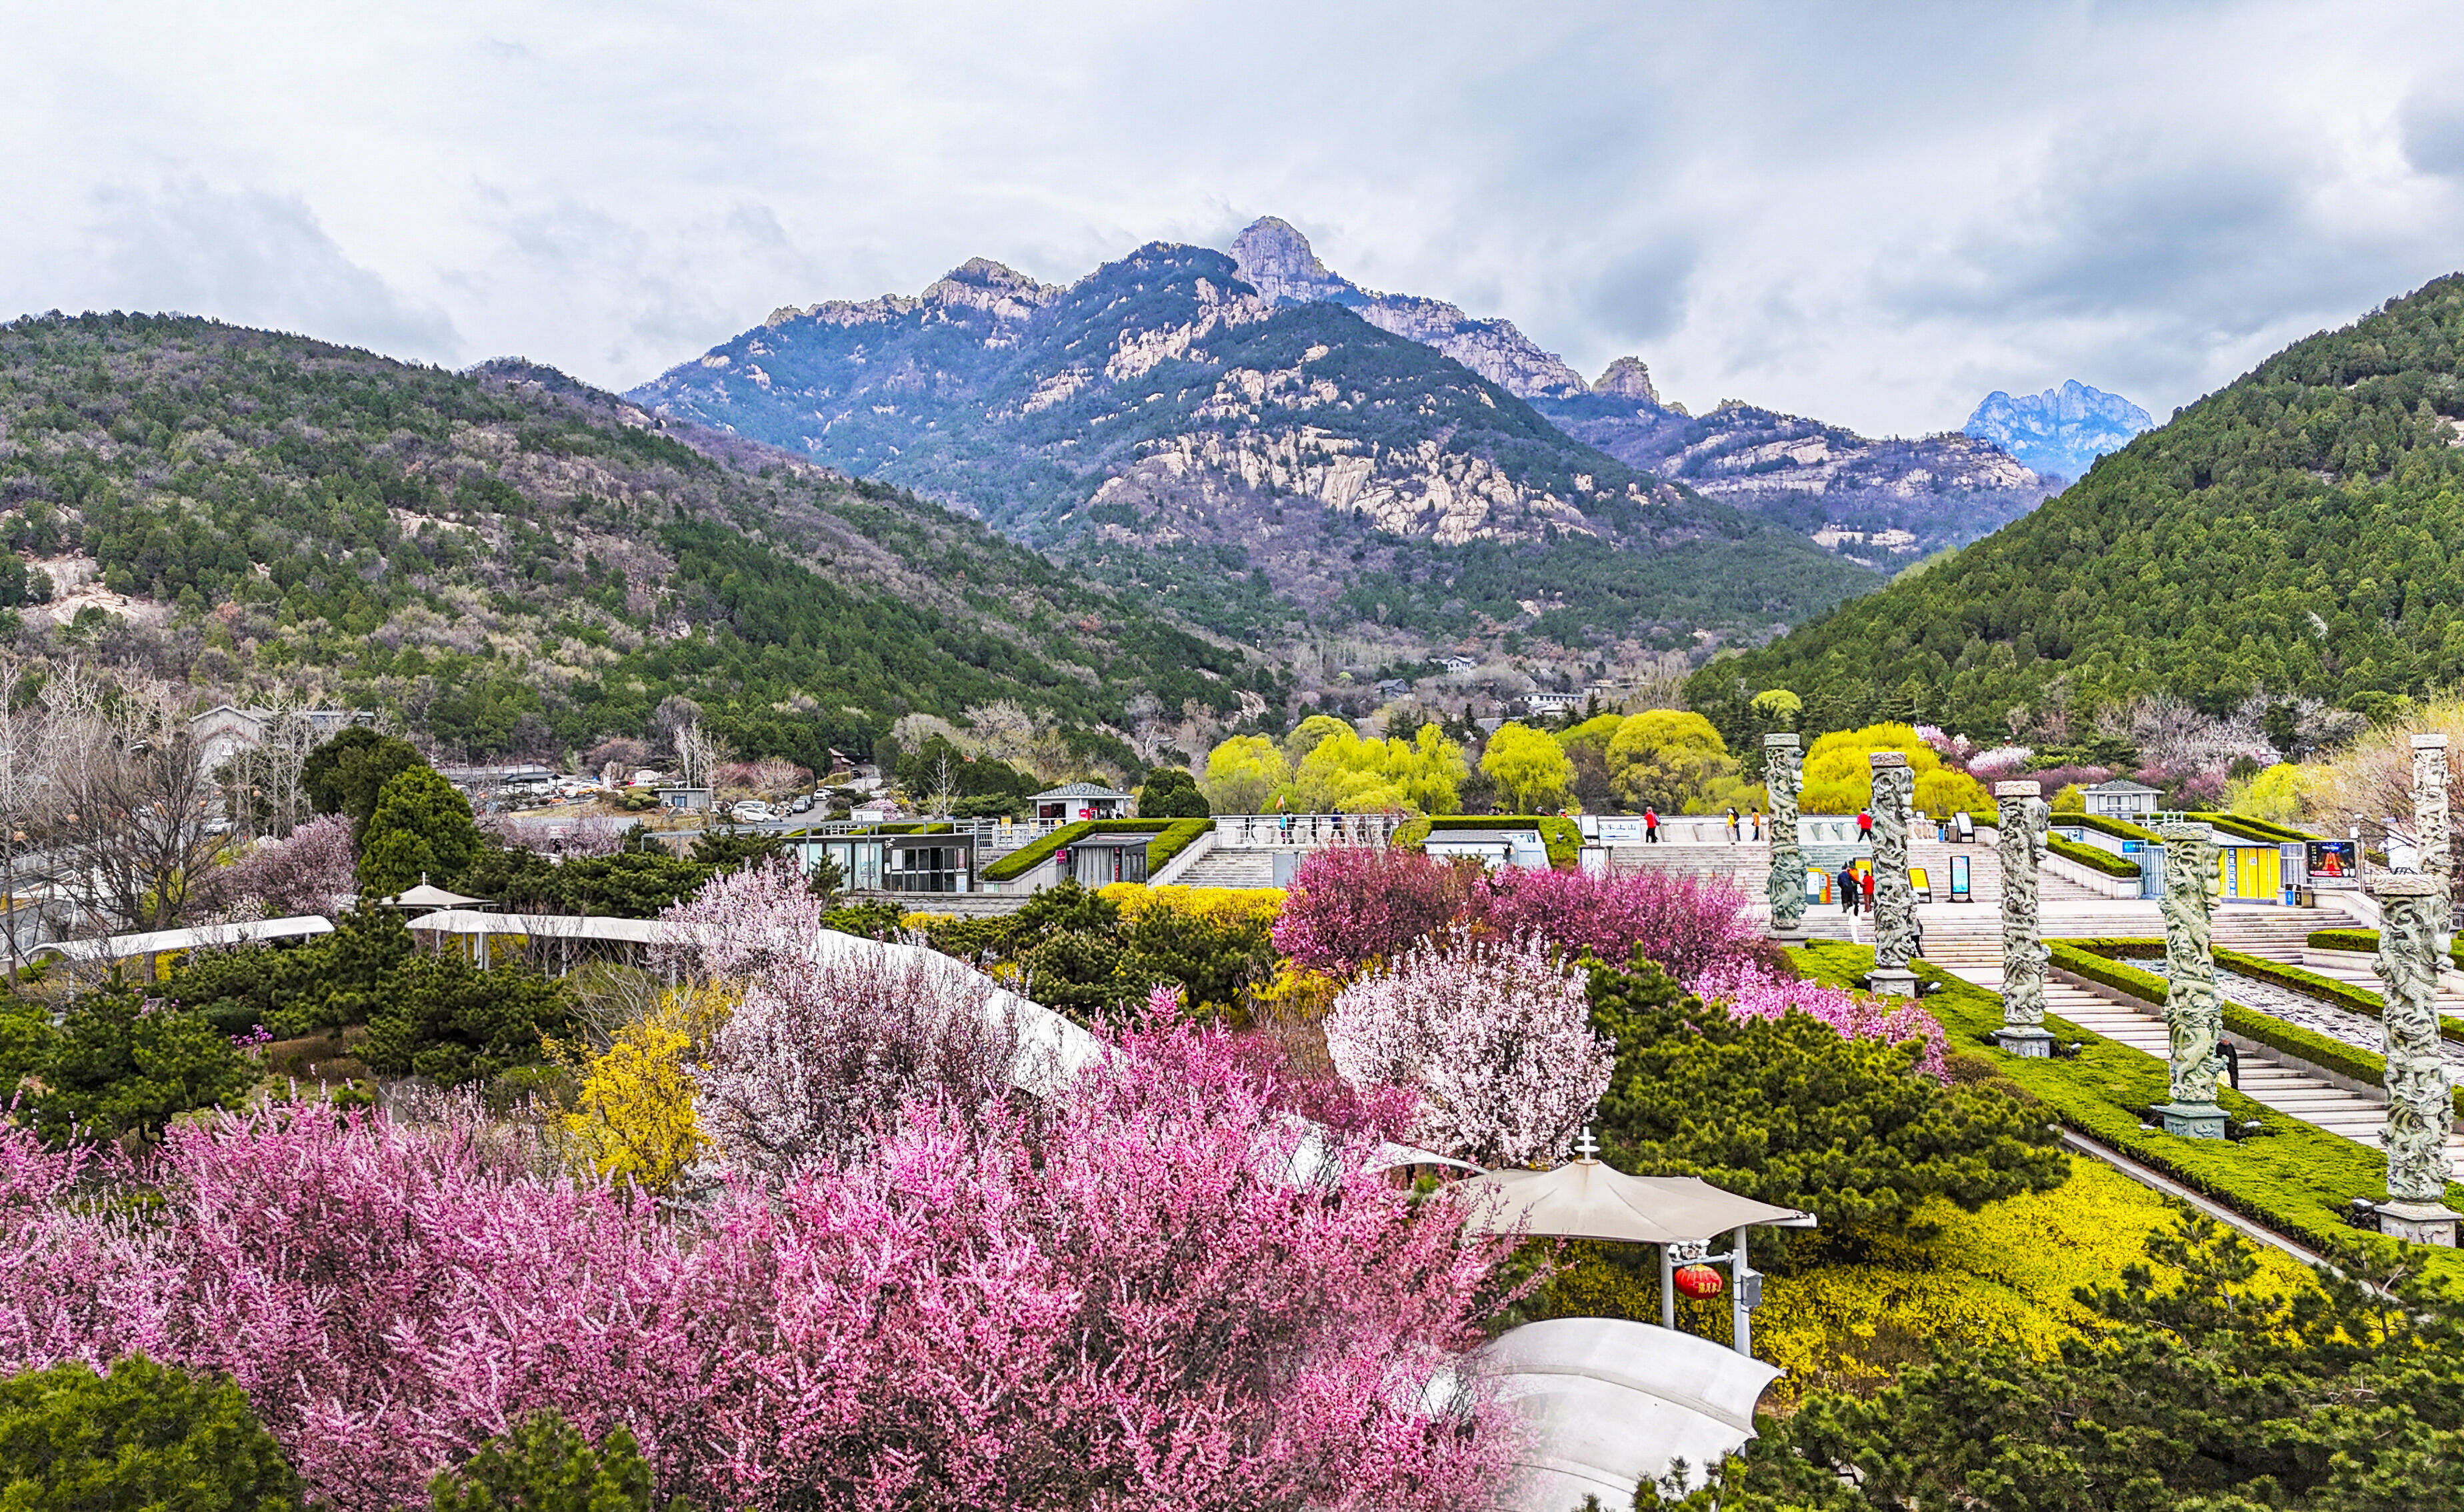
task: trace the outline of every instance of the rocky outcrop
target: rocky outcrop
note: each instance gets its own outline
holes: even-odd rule
[[[1611,398],[1634,401],[1656,408],[1661,406],[1661,401],[1650,378],[1647,366],[1639,357],[1625,356],[1615,360],[1590,386],[1591,393]]]
[[[1306,237],[1288,223],[1270,215],[1252,224],[1235,239],[1231,252],[1243,276],[1265,299],[1275,303],[1337,303],[1353,309],[1373,325],[1436,349],[1518,397],[1565,396],[1588,391],[1580,376],[1560,358],[1538,347],[1507,319],[1475,319],[1456,305],[1432,298],[1366,291],[1330,271],[1314,253]]]
[[[1995,443],[2037,471],[2071,478],[2081,476],[2096,457],[2120,449],[2155,423],[2146,411],[2127,400],[2071,380],[2039,394],[2015,396],[1997,390],[1981,403],[1963,427],[1964,433]]]

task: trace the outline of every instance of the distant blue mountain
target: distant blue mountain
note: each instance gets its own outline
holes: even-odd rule
[[[2077,479],[2096,457],[2120,449],[2135,435],[2155,426],[2150,414],[2126,399],[2071,381],[2040,394],[2016,396],[1996,390],[1979,405],[1963,428],[1966,434],[1996,443],[2035,471]]]

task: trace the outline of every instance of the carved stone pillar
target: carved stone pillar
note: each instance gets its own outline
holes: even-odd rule
[[[2412,736],[2413,777],[2412,793],[2416,832],[2421,850],[2419,872],[2439,884],[2435,896],[2452,909],[2453,904],[2453,871],[2448,758],[2449,737],[2443,734],[2420,734]],[[2442,911],[2437,922],[2443,931],[2448,914]]]
[[[2165,845],[2165,893],[2162,904],[2166,933],[2168,990],[2166,1011],[2170,1041],[2170,1102],[2156,1108],[2167,1133],[2208,1138],[2225,1138],[2225,1114],[2215,1100],[2222,1060],[2218,1047],[2223,1023],[2211,951],[2211,888],[2215,879],[2217,860],[2211,828],[2203,823],[2167,823],[2159,832]]]
[[[1764,735],[1766,787],[1770,801],[1771,866],[1768,882],[1771,937],[1784,941],[1801,941],[1806,935],[1801,922],[1805,911],[1805,869],[1797,832],[1802,754],[1800,736],[1784,733]]]
[[[2045,973],[2049,953],[2042,939],[2037,870],[2050,820],[2040,782],[2034,780],[1998,781],[1993,789],[2000,810],[1998,848],[2001,900],[2004,1026],[1991,1037],[2006,1049],[2020,1056],[2042,1058],[2051,1055],[2052,1036],[2042,1025],[2045,1010]]]
[[[1875,966],[1871,979],[1877,993],[1913,997],[1916,979],[1907,963],[1918,953],[1914,893],[1908,871],[1908,848],[1914,780],[1903,753],[1881,750],[1870,755],[1873,792],[1868,811],[1873,818],[1872,861],[1875,876]]]
[[[2433,876],[2387,874],[2371,885],[2382,913],[2380,944],[2374,966],[2385,986],[2385,1086],[2390,1103],[2386,1135],[2387,1201],[2378,1207],[2381,1231],[2401,1238],[2453,1247],[2459,1216],[2443,1205],[2450,1173],[2445,1145],[2453,1118],[2450,1078],[2441,1051],[2435,995],[2447,907],[2441,880]],[[2429,748],[2438,757],[2440,797],[2443,808],[2444,750],[2416,746],[2416,753]]]

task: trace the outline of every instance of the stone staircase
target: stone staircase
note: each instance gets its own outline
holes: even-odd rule
[[[1173,879],[1174,885],[1198,887],[1271,888],[1274,885],[1274,853],[1268,850],[1214,848],[1197,860],[1189,869]]]
[[[2387,1116],[2385,1104],[2344,1089],[2321,1078],[2269,1061],[2265,1046],[2243,1044],[2238,1089],[2263,1106],[2372,1148],[2381,1148]],[[2165,1061],[2169,1059],[2169,1037],[2159,1008],[2131,999],[2119,1001],[2072,982],[2053,979],[2046,984],[2047,1012],[2082,1028]],[[2446,1150],[2452,1176],[2464,1179],[2464,1135],[2450,1130]]]

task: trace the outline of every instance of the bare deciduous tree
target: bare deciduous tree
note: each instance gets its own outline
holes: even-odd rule
[[[727,760],[731,754],[725,741],[706,729],[696,717],[678,727],[673,737],[673,745],[685,787],[707,787],[716,767]]]
[[[46,766],[53,780],[33,839],[51,856],[55,885],[77,903],[94,925],[106,931],[174,928],[189,910],[192,888],[223,844],[209,774],[181,703],[165,684],[139,681],[111,686],[89,678],[72,665],[46,689]]]

